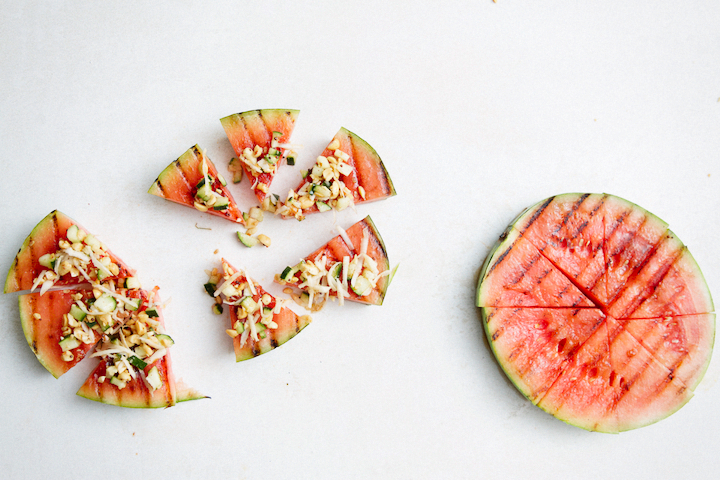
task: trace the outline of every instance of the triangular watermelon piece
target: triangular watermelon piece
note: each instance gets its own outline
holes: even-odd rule
[[[89,328],[90,334],[86,343],[77,339],[61,343],[64,337],[62,328],[66,325],[65,316],[71,312],[71,307],[76,304],[76,299],[84,302],[93,295],[90,290],[72,290],[68,289],[50,291],[40,296],[39,292],[19,296],[19,308],[22,327],[27,341],[33,351],[40,362],[54,377],[58,378],[81,361],[101,337],[97,329]],[[70,352],[63,359],[64,349]]]
[[[510,228],[503,233],[486,259],[481,271],[480,282],[477,293],[477,307],[596,307],[595,303],[582,292],[565,274],[554,265],[523,235],[516,229]]]
[[[224,117],[220,121],[243,169],[251,184],[251,188],[261,204],[268,193],[270,185],[287,151],[287,143],[290,139],[299,110],[277,109],[264,109],[243,112]]]
[[[169,349],[174,342],[165,332],[163,315],[156,290],[152,295],[142,290],[142,301],[136,313],[126,320],[122,327],[112,329],[101,341],[92,356],[100,356],[100,363],[90,375],[77,393],[80,396],[103,403],[130,408],[148,408],[169,407],[180,401],[204,398],[201,394],[186,388],[178,393],[171,365]],[[149,350],[143,352],[146,345]]]
[[[334,209],[339,211],[360,203],[371,202],[385,199],[396,194],[392,181],[379,155],[366,141],[347,129],[341,128],[310,170],[303,174],[303,179],[295,190],[290,191],[285,202],[277,207],[276,213],[284,218],[295,218],[301,221],[307,213],[322,212]]]
[[[201,148],[197,144],[188,150],[164,169],[150,188],[147,193],[217,216],[239,223],[244,223],[242,213],[227,187],[227,183],[223,176],[219,174],[213,163]]]
[[[295,336],[312,321],[309,315],[299,316],[285,306],[253,280],[247,277],[244,271],[237,269],[222,258],[222,272],[214,272],[206,286],[207,292],[216,291],[215,298],[221,298],[223,304],[230,310],[230,328],[226,331],[233,339],[236,361],[251,359],[269,351],[283,344]]]
[[[93,235],[89,233],[75,221],[61,212],[55,210],[38,223],[25,240],[14,260],[7,276],[4,289],[5,293],[22,291],[40,287],[43,292],[52,286],[69,286],[90,283],[83,273],[87,275],[90,281],[127,278],[134,275],[134,270],[130,269],[126,264]]]
[[[308,256],[304,260],[292,267],[288,267],[275,278],[278,283],[295,287],[304,292],[301,303],[310,309],[320,309],[328,298],[337,298],[341,304],[346,300],[375,305],[382,305],[391,277],[387,253],[383,240],[371,218],[368,216],[337,236]]]

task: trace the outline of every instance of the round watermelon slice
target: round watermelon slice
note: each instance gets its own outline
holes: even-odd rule
[[[524,210],[503,233],[482,266],[477,291],[477,305],[481,310],[484,328],[495,357],[511,381],[532,402],[563,421],[593,431],[616,433],[655,423],[681,408],[692,396],[710,361],[714,339],[715,315],[711,295],[698,266],[687,249],[662,220],[638,206],[613,195],[571,193],[548,198]]]

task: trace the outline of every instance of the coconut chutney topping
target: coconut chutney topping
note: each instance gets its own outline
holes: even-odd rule
[[[268,194],[269,185],[260,181],[259,177],[263,174],[268,174],[274,176],[281,161],[284,157],[285,151],[291,145],[279,143],[278,139],[283,136],[282,132],[274,131],[272,140],[270,146],[265,148],[256,144],[253,149],[248,147],[241,152],[243,153],[236,159],[246,167],[251,177],[252,185],[252,189]],[[233,182],[238,183],[242,177],[242,173],[234,174],[240,171],[233,157],[230,163],[229,169],[234,173]],[[294,164],[295,153],[290,152],[288,156],[288,162]]]
[[[205,286],[206,292],[217,300],[212,310],[217,310],[216,305],[226,304],[232,306],[236,309],[236,320],[231,329],[226,330],[227,334],[233,338],[240,337],[241,347],[245,345],[250,338],[256,342],[267,336],[266,329],[277,329],[278,325],[273,320],[274,315],[280,313],[284,305],[285,301],[278,301],[270,295],[262,292],[261,288],[241,270],[237,271],[223,261],[223,271],[219,273],[218,269],[213,269],[209,274],[208,282]]]
[[[329,261],[326,255],[322,254],[312,260],[304,260],[292,267],[288,267],[280,274],[276,276],[276,281],[281,284],[290,284],[305,291],[301,297],[293,296],[297,303],[310,310],[316,311],[321,309],[329,298],[337,298],[340,305],[344,305],[344,299],[350,297],[350,290],[358,297],[364,297],[370,294],[376,287],[379,279],[389,274],[390,270],[379,271],[377,262],[367,254],[367,250],[369,239],[368,232],[364,230],[359,252],[351,256],[347,255],[343,257],[341,261]],[[353,248],[352,243],[347,239],[348,247]]]
[[[82,344],[88,345],[101,341],[92,357],[103,357],[108,366],[106,375],[99,379],[100,383],[109,380],[120,389],[126,386],[127,381],[138,376],[145,378],[143,370],[147,365],[164,356],[173,339],[166,335],[157,317],[159,308],[140,287],[140,282],[134,277],[115,279],[121,268],[112,260],[103,243],[74,224],[67,229],[66,238],[58,240],[58,251],[40,256],[39,263],[45,268],[33,282],[33,290],[39,286],[42,295],[60,278],[67,275],[90,283],[90,288],[82,293],[76,293],[71,297],[75,302],[68,313],[63,316],[63,325],[59,342],[63,360],[70,363],[75,357],[74,350]],[[147,383],[153,390],[159,388],[160,384]]]
[[[103,243],[91,234],[87,233],[76,225],[72,225],[67,229],[66,238],[61,238],[58,242],[58,248],[55,252],[42,255],[38,260],[40,265],[44,268],[34,280],[31,290],[32,292],[39,287],[42,295],[57,282],[60,278],[68,276],[72,278],[83,278],[91,283],[96,283],[119,274],[120,268],[112,259]]]
[[[340,211],[348,207],[354,206],[354,198],[353,193],[345,184],[341,178],[352,173],[353,167],[347,162],[350,157],[347,153],[339,149],[340,144],[336,139],[327,148],[333,151],[333,156],[318,156],[315,164],[305,175],[306,182],[296,191],[291,189],[284,204],[277,207],[275,213],[284,217],[294,217],[299,220],[304,219],[304,212],[310,209],[314,206],[321,212],[333,209]],[[364,199],[365,191],[359,186],[358,193]]]
[[[210,174],[207,163],[204,156],[201,162],[201,171],[203,176],[196,185],[196,191],[194,199],[194,206],[197,210],[205,212],[211,209],[218,211],[227,210],[229,206],[229,200],[224,194],[222,189],[227,183],[221,174],[218,173],[216,177]]]

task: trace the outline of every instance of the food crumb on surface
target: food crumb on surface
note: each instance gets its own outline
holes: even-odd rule
[[[214,249],[216,250],[212,253],[217,254],[219,253],[219,249]]]

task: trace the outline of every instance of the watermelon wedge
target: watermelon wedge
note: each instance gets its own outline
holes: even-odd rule
[[[150,194],[217,216],[239,223],[244,223],[242,214],[230,192],[227,188],[227,182],[201,148],[195,145],[174,161],[163,170],[148,191]]]
[[[328,298],[337,299],[341,305],[345,299],[366,304],[382,305],[390,280],[389,262],[384,242],[371,218],[368,216],[345,230],[340,229],[341,233],[294,266],[289,266],[280,274],[275,277],[276,282],[298,288],[304,293],[299,302],[308,309],[315,310],[322,308]]]
[[[222,272],[215,270],[211,272],[209,280],[205,287],[206,291],[216,299],[216,313],[222,313],[222,308],[217,305],[224,305],[230,309],[230,328],[226,331],[232,339],[237,362],[253,358],[276,348],[294,337],[312,321],[309,315],[299,316],[262,288],[258,283],[247,277],[244,271],[236,269],[222,258]]]
[[[307,213],[328,211],[334,209],[339,211],[356,204],[381,200],[385,199],[396,194],[393,184],[383,163],[376,151],[360,137],[346,129],[341,128],[310,170],[304,174],[303,179],[297,188],[289,192],[285,202],[277,207],[275,213],[285,218],[295,218],[301,221]]]
[[[261,204],[268,193],[270,185],[282,162],[287,157],[287,162],[294,161],[291,156],[287,156],[289,149],[289,142],[299,110],[283,109],[263,109],[247,111],[223,117],[220,121],[237,156],[228,168],[232,171],[237,171],[236,163],[240,165],[246,176],[251,182],[251,188]]]
[[[111,330],[103,339],[92,355],[100,357],[100,362],[76,394],[88,399],[117,406],[132,408],[156,408],[173,406],[179,401],[207,398],[193,390],[184,388],[178,393],[172,369],[169,349],[174,342],[165,332],[162,310],[158,303],[159,299],[155,291],[154,300],[150,301],[148,292],[142,292],[143,301],[135,314],[120,327]]]
[[[95,281],[126,278],[134,275],[134,271],[115,255],[100,241],[72,219],[56,210],[49,214],[35,226],[24,242],[14,260],[6,278],[4,293],[33,290],[39,286],[43,293],[53,286],[70,286]]]
[[[33,293],[19,296],[19,308],[22,327],[27,341],[40,362],[54,377],[58,378],[82,360],[101,337],[97,330],[89,329],[89,334],[84,341],[76,338],[65,342],[60,342],[67,336],[63,334],[63,328],[67,323],[65,318],[70,312],[77,299],[84,303],[92,294],[91,290],[51,290],[43,295]],[[66,355],[65,350],[71,353]]]
[[[548,198],[524,210],[503,233],[482,266],[477,291],[477,306],[481,308],[484,328],[495,357],[510,380],[537,406],[566,422],[588,430],[615,433],[648,425],[664,418],[681,408],[692,396],[710,361],[714,339],[715,315],[711,296],[697,263],[667,224],[641,207],[613,195],[571,193]]]

